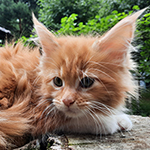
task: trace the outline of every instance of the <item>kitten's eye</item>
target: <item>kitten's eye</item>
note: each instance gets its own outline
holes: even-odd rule
[[[83,77],[80,83],[80,86],[83,88],[88,88],[92,86],[94,82],[94,79],[93,79],[89,77],[85,77],[84,79]]]
[[[63,86],[63,82],[62,79],[58,78],[60,77],[55,77],[53,80],[53,84],[54,82],[55,86],[59,87]]]

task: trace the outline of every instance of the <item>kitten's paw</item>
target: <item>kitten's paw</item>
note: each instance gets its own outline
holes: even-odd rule
[[[125,114],[121,114],[123,115],[117,115],[117,122],[119,126],[120,129],[118,130],[123,130],[128,131],[132,129],[132,123],[128,116]]]

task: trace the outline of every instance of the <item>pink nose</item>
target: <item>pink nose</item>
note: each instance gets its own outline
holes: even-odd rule
[[[68,107],[70,107],[75,101],[71,99],[64,99],[62,100],[64,104]]]

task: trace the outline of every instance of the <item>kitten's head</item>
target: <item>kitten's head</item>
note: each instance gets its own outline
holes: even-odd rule
[[[132,41],[135,29],[135,22],[138,17],[144,10],[142,10],[122,20],[103,36],[99,38],[91,37],[86,37],[82,36],[78,37],[71,36],[63,37],[56,37],[50,32],[46,28],[33,17],[35,28],[39,37],[40,42],[43,50],[43,55],[40,60],[40,68],[41,70],[40,75],[42,78],[42,83],[41,92],[46,100],[51,100],[52,102],[48,108],[54,108],[61,112],[68,118],[74,118],[86,115],[94,112],[101,113],[107,115],[114,112],[114,110],[119,109],[124,103],[126,97],[127,97],[126,93],[134,91],[134,86],[131,75],[129,71],[132,65],[132,61],[130,59],[129,49],[131,41]]]

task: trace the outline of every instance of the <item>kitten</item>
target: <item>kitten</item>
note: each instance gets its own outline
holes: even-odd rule
[[[41,57],[37,48],[31,50],[27,47],[23,47],[21,43],[19,43],[15,46],[8,46],[8,44],[4,47],[0,49],[0,110],[0,149],[10,149],[21,146],[28,142],[30,136],[37,137],[48,132],[55,133],[61,132],[68,133],[79,133],[102,134],[112,134],[120,130],[131,130],[132,124],[129,118],[124,112],[125,100],[127,97],[127,92],[133,94],[136,88],[131,74],[128,70],[133,68],[133,63],[130,57],[130,53],[129,48],[134,35],[136,19],[143,13],[144,9],[132,15],[127,17],[116,24],[113,28],[100,38],[80,36],[79,37],[69,36],[56,37],[50,32],[33,16],[34,25],[44,54]]]

